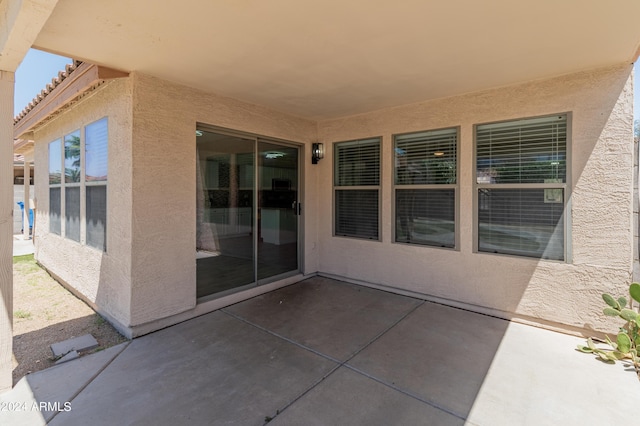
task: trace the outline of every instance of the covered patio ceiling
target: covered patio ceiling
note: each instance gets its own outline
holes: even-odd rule
[[[302,2],[298,0],[225,0],[217,1],[185,0],[169,3],[147,0],[131,2],[107,0],[60,0],[36,40],[33,47],[125,71],[138,71],[182,84],[257,104],[299,116],[319,120],[355,114],[429,99],[445,97],[622,63],[632,63],[638,56],[640,45],[640,0],[621,0],[586,3],[582,0],[539,0],[526,2],[458,0],[382,2],[363,0]]]

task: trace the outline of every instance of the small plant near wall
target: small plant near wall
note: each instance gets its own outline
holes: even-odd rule
[[[619,361],[632,364],[640,380],[640,312],[638,307],[634,308],[634,301],[640,303],[640,283],[634,283],[630,285],[629,292],[631,298],[628,302],[625,296],[615,299],[610,295],[605,293],[601,296],[608,306],[604,308],[603,313],[608,316],[618,317],[624,320],[625,324],[620,328],[614,343],[607,335],[606,342],[610,347],[603,349],[596,346],[592,338],[587,338],[587,346],[578,345],[578,350],[585,353],[593,353],[601,360],[605,362],[612,363]]]

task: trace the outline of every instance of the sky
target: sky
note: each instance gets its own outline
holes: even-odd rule
[[[64,69],[66,64],[70,64],[73,60],[33,49],[31,49],[26,56],[18,68],[15,75],[14,116],[19,114],[40,91],[45,88],[52,78],[57,77],[58,72]]]
[[[14,115],[18,115],[39,92],[46,87],[53,77],[57,76],[58,71],[63,70],[66,64],[71,63],[71,59],[62,57],[37,50],[31,49],[19,67],[16,72],[15,100],[14,101]],[[634,86],[635,91],[634,96],[634,119],[640,119],[640,59],[636,64],[636,68]]]

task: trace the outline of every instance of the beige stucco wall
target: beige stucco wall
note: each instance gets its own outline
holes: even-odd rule
[[[196,122],[299,143],[306,146],[317,139],[317,123],[236,100],[218,96],[137,73],[133,73],[133,165],[132,288],[131,325],[136,326],[193,309],[196,303],[196,262],[195,258],[196,230]],[[316,210],[313,189],[317,170],[306,165],[310,162],[306,154],[301,160],[306,184],[303,199],[306,206],[305,229],[306,254],[304,270],[316,272],[314,228]],[[310,152],[303,149],[302,154]]]
[[[95,305],[101,313],[113,321],[121,330],[130,323],[131,287],[131,214],[132,197],[131,186],[131,85],[129,79],[119,79],[108,83],[36,131],[34,135],[35,145],[35,169],[42,171],[36,174],[35,193],[37,204],[35,250],[35,258],[57,277],[75,288],[79,295]],[[108,133],[109,137],[108,154],[107,224],[107,249],[106,253],[49,232],[48,143],[97,120],[108,116]]]
[[[191,89],[134,72],[130,77],[109,83],[61,114],[35,133],[36,168],[48,171],[48,143],[105,116],[109,117],[109,155],[107,253],[102,252],[48,232],[48,173],[37,174],[36,197],[38,201],[36,257],[49,271],[94,305],[128,336],[139,334],[137,330],[148,332],[171,323],[158,320],[180,314],[180,319],[203,313],[196,309],[196,263],[195,259],[196,197],[195,157],[196,153],[195,123],[203,123],[300,143],[303,155],[309,151],[304,147],[317,139],[317,126],[315,122],[286,115],[257,106]],[[316,272],[315,239],[307,238],[309,246],[303,269]],[[303,181],[312,182],[316,180],[313,169],[303,164]],[[313,228],[315,207],[310,207],[306,226]],[[312,191],[303,191],[303,200],[311,202],[315,196]]]
[[[327,158],[320,163],[318,230],[320,272],[374,284],[384,285],[451,301],[499,315],[579,327],[607,328],[609,324],[597,316],[603,306],[599,295],[605,290],[622,296],[631,278],[633,249],[632,203],[633,197],[632,81],[630,77],[631,67],[627,65],[477,93],[405,106],[319,123],[319,139],[327,145]],[[473,133],[475,124],[559,113],[571,112],[571,232],[568,242],[573,253],[568,263],[474,252],[473,157]],[[456,250],[412,246],[392,243],[392,134],[460,126],[459,177],[460,218],[458,228],[460,244]],[[381,230],[382,242],[332,237],[332,142],[381,136],[383,153]]]
[[[48,174],[37,173],[36,196],[38,202],[36,254],[39,261],[96,305],[130,335],[147,332],[205,312],[209,308],[196,304],[196,263],[195,259],[196,221],[196,122],[302,144],[303,274],[320,273],[369,284],[386,286],[482,311],[541,323],[605,329],[609,324],[595,314],[601,310],[600,292],[623,293],[631,277],[633,252],[633,187],[632,94],[629,66],[622,66],[521,85],[405,106],[319,123],[135,73],[105,86],[36,132],[36,168],[47,170],[47,143],[106,115],[109,119],[108,253],[104,253],[48,233]],[[569,242],[573,256],[567,263],[473,252],[473,124],[565,112],[571,113],[571,191],[572,225]],[[459,247],[454,250],[396,244],[392,242],[392,134],[448,127],[460,127]],[[381,242],[332,237],[332,142],[382,135],[383,150]],[[326,158],[311,166],[309,144],[318,140],[325,143]]]

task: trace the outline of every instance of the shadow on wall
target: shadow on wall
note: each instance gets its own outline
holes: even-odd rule
[[[452,409],[461,417],[467,416],[502,341],[509,322],[485,317],[479,321],[464,320],[456,326],[448,324],[445,331],[458,336],[465,344],[464,350],[454,346],[450,352],[462,352],[458,361],[452,363],[449,350],[439,339],[438,330],[428,328],[438,318],[425,315],[419,322],[427,336],[422,353],[434,357],[442,357],[442,369],[424,370],[422,377],[437,384],[447,384],[454,397],[458,398],[458,405]],[[589,166],[589,162],[618,100],[627,79],[621,77],[608,82],[610,87],[597,89],[612,94],[600,104],[600,108],[591,115],[574,116],[574,129],[578,124],[584,136],[572,140],[573,145],[580,144],[580,157],[574,157],[572,163],[573,187],[579,186],[582,173]],[[479,306],[489,306],[493,296],[500,299],[498,305],[511,312],[515,312],[534,275],[551,271],[558,273],[557,282],[562,284],[563,276],[555,269],[545,270],[544,264],[532,261],[515,259],[504,273],[505,279],[516,277],[508,291],[501,294],[490,294],[487,299],[480,301],[464,301]],[[107,260],[104,254],[101,261],[100,280],[96,298],[97,308],[110,305],[115,297],[125,300],[131,305],[132,291],[135,291],[135,283],[130,283],[127,295],[116,295],[112,282],[119,278],[111,269],[118,269],[114,264],[106,265]],[[362,251],[348,255],[351,261],[359,262],[371,271],[379,271],[381,266],[375,263],[379,256],[372,255],[378,248],[373,246],[371,252]],[[495,274],[490,263],[483,262],[485,255],[474,256],[476,264],[464,265],[476,274]],[[567,300],[566,289],[560,284],[538,299],[542,305],[550,299]],[[163,247],[164,242],[158,234],[146,236],[145,247]],[[415,257],[408,256],[403,266],[410,275]],[[410,276],[406,279],[429,283],[430,276]],[[195,304],[195,282],[184,285],[185,291],[194,292]],[[396,351],[396,358],[407,357],[390,343],[389,347]],[[406,381],[410,381],[412,375],[420,374],[408,369]],[[146,254],[145,259],[150,262],[162,260]],[[420,366],[416,361],[407,359],[408,365]],[[566,265],[565,271],[570,275],[572,265]],[[399,247],[398,252],[405,250],[409,253],[413,249]],[[464,312],[457,317],[477,315]],[[292,327],[296,323],[295,318],[289,318]],[[162,290],[162,283],[158,281],[158,291]],[[607,231],[600,229],[593,229],[595,233]],[[530,87],[531,95],[535,94],[534,88]],[[463,285],[474,286],[473,281]],[[195,271],[195,246],[193,265]],[[130,270],[129,276],[122,279],[131,280]],[[129,312],[124,314],[131,317],[133,313]],[[621,286],[627,283],[613,283]],[[606,270],[601,276],[606,278]],[[197,202],[194,193],[193,203]],[[152,269],[154,265],[145,265]],[[209,350],[215,350],[214,344]],[[107,286],[106,279],[111,281]]]
[[[552,327],[564,323],[577,328],[609,329],[611,325],[599,316],[599,293],[606,291],[623,294],[630,278],[630,257],[632,246],[625,243],[631,236],[631,199],[630,186],[632,159],[631,132],[626,129],[629,97],[629,67],[619,67],[568,77],[516,86],[510,91],[498,90],[374,113],[358,118],[359,131],[381,134],[392,133],[400,126],[417,126],[424,122],[430,108],[441,106],[442,111],[460,111],[462,123],[481,123],[499,119],[495,110],[505,111],[506,105],[513,105],[512,109],[504,113],[504,120],[531,117],[552,113],[571,113],[571,134],[568,140],[571,157],[569,183],[572,189],[569,197],[571,212],[565,212],[571,219],[568,246],[572,250],[570,262],[539,261],[535,258],[470,252],[473,229],[471,221],[461,231],[465,236],[465,244],[460,251],[446,251],[384,241],[377,243],[320,236],[328,244],[321,248],[321,271],[329,276],[346,277],[358,282],[401,288],[449,303],[462,302],[468,307],[508,318],[516,317]],[[469,219],[473,192],[471,173],[465,169],[465,180],[460,182],[461,206],[461,215]],[[328,123],[321,138],[339,139],[354,119],[348,118]],[[465,156],[473,149],[471,127],[465,125],[461,131]],[[595,292],[593,312],[583,309]],[[433,123],[442,123],[438,111],[434,111]],[[399,122],[390,124],[385,114],[392,114]],[[322,216],[333,217],[330,203]],[[560,318],[555,324],[538,318]],[[332,188],[329,183],[325,196],[330,200]],[[623,253],[619,259],[611,259],[615,252]],[[576,300],[582,308],[576,313]],[[611,204],[625,207],[612,209]]]

